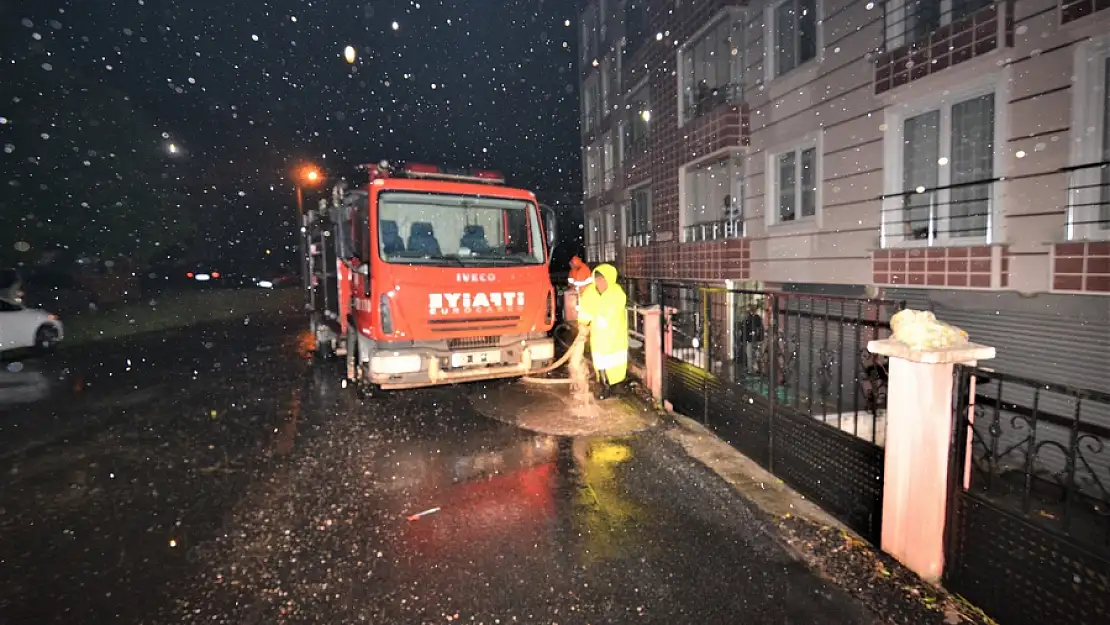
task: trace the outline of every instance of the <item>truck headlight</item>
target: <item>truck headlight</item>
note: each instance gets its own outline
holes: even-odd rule
[[[371,358],[370,365],[371,372],[375,374],[385,374],[390,375],[394,374],[415,373],[421,371],[422,361],[420,356],[416,354],[395,354],[391,355],[376,355]]]
[[[546,341],[544,342],[530,344],[528,347],[531,355],[531,359],[535,361],[542,361],[551,360],[554,356],[554,342]]]
[[[390,299],[387,294],[382,294],[380,300],[379,315],[380,313],[380,323],[383,334],[389,335],[393,334],[394,330],[391,310]]]

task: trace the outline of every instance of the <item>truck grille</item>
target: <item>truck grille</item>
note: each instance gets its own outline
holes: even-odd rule
[[[489,331],[508,330],[516,328],[520,321],[520,316],[504,316],[502,317],[440,319],[432,319],[428,321],[431,331],[437,333],[465,331]]]
[[[491,347],[495,347],[499,345],[499,336],[483,336],[481,337],[471,337],[451,339],[448,340],[448,347],[452,350],[460,350]]]

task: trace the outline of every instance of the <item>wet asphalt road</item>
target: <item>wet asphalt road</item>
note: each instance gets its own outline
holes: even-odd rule
[[[50,401],[0,412],[0,465],[5,481],[0,500],[0,622],[5,623],[620,623],[872,623],[876,620],[848,595],[815,576],[775,541],[730,489],[655,433],[617,440],[556,439],[529,434],[473,414],[459,389],[406,392],[363,403],[338,387],[335,365],[312,365],[299,319],[270,318],[203,328],[65,353],[42,368],[71,370]],[[414,521],[405,517],[433,508],[440,509]]]

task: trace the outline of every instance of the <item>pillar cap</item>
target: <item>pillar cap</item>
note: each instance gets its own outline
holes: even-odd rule
[[[894,358],[899,358],[913,362],[925,364],[968,364],[983,360],[993,359],[996,355],[996,348],[992,346],[987,346],[974,343],[951,347],[935,348],[920,350],[912,348],[895,339],[870,340],[867,347],[869,352]]]

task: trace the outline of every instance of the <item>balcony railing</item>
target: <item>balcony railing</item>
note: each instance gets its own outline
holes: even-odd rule
[[[880,94],[1013,44],[1012,17],[1012,3],[977,0],[888,0],[884,3],[885,27],[883,51],[876,55],[875,93]]]
[[[600,262],[616,262],[617,258],[618,242],[615,240],[602,243],[600,247]]]
[[[1068,168],[1068,212],[1066,237],[1069,241],[1089,239],[1110,240],[1110,160]]]
[[[954,242],[990,241],[993,225],[994,185],[998,180],[992,178],[932,188],[923,187],[883,196],[882,221],[882,246],[899,245],[945,245]]]
[[[683,231],[683,242],[697,242],[739,238],[744,237],[744,221],[742,216],[724,220],[709,222],[705,222],[684,226]]]
[[[743,97],[742,84],[726,84],[715,87],[694,88],[685,92],[683,98],[683,121],[689,121],[713,110],[723,104],[739,104]]]
[[[1105,0],[1062,0],[1061,5],[1061,24],[1067,24],[1071,22],[1087,16],[1099,11],[1110,9],[1110,3]]]
[[[993,0],[894,0],[885,3],[886,38],[888,50],[905,45],[923,42],[943,27],[956,23],[995,3]]]
[[[626,247],[633,248],[646,247],[650,244],[652,236],[651,232],[642,232],[640,233],[633,233],[628,235],[625,239],[625,243]]]

